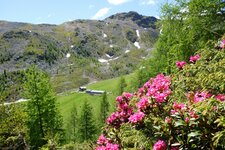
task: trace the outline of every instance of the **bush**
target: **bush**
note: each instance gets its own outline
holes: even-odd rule
[[[225,143],[224,139],[225,135],[225,90],[225,84],[224,66],[225,60],[224,45],[225,43],[223,39],[216,48],[210,49],[205,49],[198,52],[200,53],[190,57],[189,64],[185,62],[177,62],[177,72],[169,76],[163,74],[159,74],[147,82],[136,93],[123,93],[123,95],[116,98],[116,110],[107,120],[107,124],[103,133],[99,138],[97,143],[98,145],[97,149],[111,148],[116,149],[122,148],[147,149],[161,150],[172,149],[225,149]]]

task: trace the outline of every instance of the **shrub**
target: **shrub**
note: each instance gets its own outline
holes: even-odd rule
[[[101,136],[99,137],[97,149],[107,149],[107,144],[109,143],[117,146],[113,149],[126,148],[163,150],[168,149],[224,149],[225,147],[224,139],[225,135],[225,109],[224,105],[225,95],[225,75],[224,73],[225,59],[224,46],[220,43],[219,47],[212,49],[207,48],[198,52],[200,53],[190,57],[190,62],[177,65],[177,72],[169,76],[163,74],[159,74],[154,78],[152,78],[147,82],[135,93],[124,93],[116,98],[116,110],[107,120],[107,125]]]

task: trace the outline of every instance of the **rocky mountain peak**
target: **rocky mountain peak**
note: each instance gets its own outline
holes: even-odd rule
[[[118,13],[107,18],[105,19],[108,20],[112,20],[110,19],[117,20],[128,21],[132,21],[136,23],[139,26],[145,28],[154,28],[155,30],[156,26],[155,23],[156,23],[158,19],[152,16],[144,16],[134,11],[132,11],[128,12]]]

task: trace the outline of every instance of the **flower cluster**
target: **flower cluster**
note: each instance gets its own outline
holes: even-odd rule
[[[196,61],[200,59],[200,55],[198,54],[190,57],[190,61],[191,63],[195,63]]]
[[[146,86],[148,88],[147,91],[146,96],[148,96],[154,98],[157,103],[162,103],[166,101],[171,92],[170,89],[171,80],[170,82],[170,77],[166,76],[162,75],[164,74],[160,74],[156,76],[157,77],[152,79],[143,86]]]
[[[137,112],[139,113],[135,113],[129,117],[129,121],[134,124],[135,124],[142,121],[145,115],[143,112]]]
[[[109,141],[111,140],[109,140],[102,134],[101,134],[98,139],[97,144],[100,146],[96,147],[96,150],[119,150],[119,145],[118,144],[114,144]]]
[[[186,105],[182,103],[179,104],[175,102],[174,101],[173,108],[171,111],[172,116],[173,115],[176,114],[181,111],[182,112],[186,110],[187,108],[187,106]]]
[[[218,94],[214,97],[217,99],[221,101],[225,101],[225,94]]]
[[[202,93],[197,92],[194,96],[194,103],[200,102],[205,100],[206,99],[207,99],[211,97],[213,95],[207,92],[200,92]]]
[[[154,144],[153,149],[154,150],[166,150],[167,148],[165,141],[161,140],[159,140]]]
[[[143,87],[141,87],[136,95],[137,96],[139,100],[136,104],[138,111],[139,112],[143,112],[144,114],[148,114],[151,109],[156,107],[162,103],[166,102],[171,92],[170,89],[171,80],[170,77],[166,76],[162,75],[164,74],[160,74],[153,78],[149,80],[149,81],[145,83]]]
[[[184,61],[178,61],[177,60],[176,65],[178,68],[178,69],[182,70],[180,69],[184,69],[183,68],[186,64],[186,62]]]
[[[146,110],[150,107],[149,98],[145,97],[142,97],[138,103],[137,102],[138,111],[140,111],[144,112]]]
[[[195,63],[196,61],[200,59],[200,55],[198,53],[197,55],[191,56],[190,56],[189,60],[191,63]],[[187,64],[186,63],[185,61],[178,61],[177,60],[176,65],[180,71],[181,69],[182,71],[183,67]]]
[[[131,106],[129,106],[129,103],[133,96],[131,93],[123,93],[123,95],[122,96],[118,96],[116,99],[117,105],[116,103],[117,108],[117,112],[112,113],[110,117],[107,118],[107,124],[108,124],[116,128],[118,128],[122,125],[121,124],[125,123],[129,121],[128,119],[133,112],[133,110]]]
[[[170,124],[172,124],[172,120],[173,122],[173,123],[178,120],[180,120],[176,118],[178,118],[182,119],[184,122],[189,123],[190,118],[191,119],[194,120],[198,118],[198,116],[195,111],[196,110],[191,109],[190,107],[183,103],[178,103],[174,102],[173,106],[173,110],[172,108],[170,112],[171,113],[171,117],[173,118],[167,117],[165,119],[165,123]]]
[[[119,145],[117,144],[108,143],[104,146],[100,146],[96,147],[96,150],[119,150]]]

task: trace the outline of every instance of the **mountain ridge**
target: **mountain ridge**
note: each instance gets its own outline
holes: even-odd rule
[[[134,12],[125,13],[115,14],[123,19],[113,17],[102,20],[83,20],[81,19],[63,23],[59,25],[45,24],[36,25],[24,23],[0,22],[0,75],[6,73],[16,75],[18,71],[23,70],[35,63],[40,68],[46,71],[51,75],[51,79],[57,92],[61,92],[87,83],[96,80],[111,78],[130,73],[137,69],[140,62],[149,54],[149,50],[153,48],[155,42],[158,36],[158,31],[154,26],[157,20],[157,18],[147,25],[144,20],[145,25],[137,25],[142,19],[146,20],[147,16],[138,15],[135,13],[135,17],[132,19]]]

